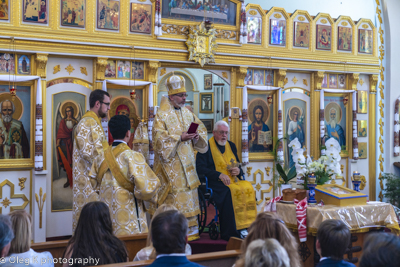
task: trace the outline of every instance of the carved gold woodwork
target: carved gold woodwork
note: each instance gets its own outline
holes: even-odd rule
[[[228,79],[228,76],[227,72],[222,72],[222,77],[226,79]]]
[[[189,59],[199,63],[202,68],[206,64],[215,63],[215,58],[214,56],[218,47],[216,40],[216,30],[212,28],[208,29],[207,28],[204,21],[198,25],[189,27],[188,40],[185,42],[188,48],[189,55]]]
[[[294,78],[292,80],[294,84],[296,84],[298,80],[294,75]]]
[[[8,185],[10,188],[10,200],[8,201],[11,201],[11,199],[21,199],[24,201],[22,205],[20,206],[10,206],[10,211],[16,210],[19,209],[23,209],[28,205],[29,201],[27,197],[23,194],[15,194],[15,186],[12,182],[7,179],[0,183],[0,199],[2,199],[2,196],[4,185]],[[0,207],[0,211],[1,213],[1,209]]]
[[[250,15],[254,15],[253,16],[258,14],[259,13],[255,10],[250,10],[249,13]]]
[[[0,203],[6,208],[11,204],[11,202],[7,197]]]
[[[44,203],[46,199],[46,193],[43,194],[43,191],[42,187],[40,187],[39,192],[39,197],[37,193],[35,193],[36,203],[37,201],[39,212],[39,228],[42,228],[42,219],[43,215],[42,213],[44,205]]]
[[[244,67],[240,66],[237,70],[237,86],[243,87],[245,85],[244,82],[245,77],[247,73],[247,67]]]
[[[363,190],[364,189],[367,183],[366,179],[364,175],[361,175],[361,177],[360,182],[361,180],[360,189]]]
[[[166,74],[166,68],[162,68],[160,71],[160,76],[162,76]]]
[[[231,31],[218,29],[216,31],[215,37],[222,39],[236,39],[236,37],[237,33],[235,31]]]
[[[366,24],[364,24],[363,23],[362,28],[367,29],[370,27]]]
[[[59,72],[60,72],[61,68],[60,69],[60,65],[57,65],[53,67],[53,74],[55,74]]]
[[[18,178],[19,182],[18,186],[19,184],[20,187],[21,192],[25,187],[25,183],[27,179],[28,178]]]
[[[321,23],[326,24],[328,21],[325,19],[321,19]]]
[[[162,31],[168,34],[185,35],[187,35],[189,32],[189,26],[179,25],[171,25],[163,24],[162,27]]]
[[[80,69],[81,73],[87,76],[88,74],[86,67],[80,67]]]
[[[268,184],[269,186],[269,188],[264,190],[261,190],[261,196],[260,200],[256,202],[257,204],[258,205],[262,203],[264,199],[264,194],[270,193],[271,192],[273,188],[273,184],[272,184],[271,180],[265,180],[264,177],[264,173],[259,169],[253,173],[253,181],[250,183],[255,184],[256,184],[257,176],[259,173],[261,177],[261,184]]]
[[[299,18],[298,16],[298,20],[302,22],[306,20],[305,19],[303,16],[300,16]]]
[[[359,84],[362,86],[364,83],[363,79],[362,78],[359,80]]]
[[[42,78],[46,78],[46,67],[48,59],[48,54],[36,54],[35,61],[36,59],[37,69],[37,75],[41,77]]]
[[[271,176],[270,175],[271,166],[270,168],[269,166],[265,168],[267,176]]]
[[[247,175],[250,176],[251,174],[252,167],[247,167]],[[255,180],[254,183],[255,185]],[[252,182],[252,184],[253,184],[253,183]]]
[[[308,86],[308,82],[307,79],[303,79],[303,84],[306,86]]]
[[[286,76],[283,82],[283,86],[284,86],[288,83],[288,79]]]
[[[322,71],[319,71],[315,72],[315,86],[317,90],[321,90],[322,88],[322,82],[324,78],[325,73]]]
[[[107,64],[107,59],[109,58],[100,58],[100,57],[96,59],[96,80],[101,81],[103,81],[105,78],[105,71]]]
[[[378,75],[371,75],[369,76],[370,88],[370,92],[372,93],[376,93],[377,89],[376,91],[376,87],[378,80]]]
[[[276,76],[278,83],[278,87],[279,87],[283,88],[284,86],[284,81],[286,77],[286,69],[279,69],[277,73],[276,72]]]
[[[347,26],[348,24],[348,22],[344,21],[340,24],[343,26]]]
[[[70,63],[65,69],[69,74],[69,75],[75,70]]]
[[[350,87],[349,89],[353,90],[357,90],[357,84],[359,80],[359,73],[351,73],[349,76],[349,83]]]
[[[257,187],[255,187],[257,191],[260,191],[261,187],[261,186],[258,182],[256,186]]]
[[[278,19],[282,18],[282,15],[278,13],[277,13],[273,15],[275,16],[274,17]]]
[[[153,83],[157,83],[158,75],[158,69],[161,65],[162,64],[158,61],[149,61],[148,68],[149,77],[149,81]]]

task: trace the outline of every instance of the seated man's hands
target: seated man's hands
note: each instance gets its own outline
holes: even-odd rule
[[[225,174],[221,173],[219,177],[219,178],[224,184],[224,185],[228,186],[229,185],[231,181],[229,176]]]
[[[240,169],[237,167],[235,167],[230,170],[230,171],[233,176],[239,175],[240,173]]]

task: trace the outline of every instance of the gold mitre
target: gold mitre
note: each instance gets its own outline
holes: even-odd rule
[[[172,73],[172,77],[171,75],[167,80],[166,78],[165,84],[168,90],[168,95],[173,95],[186,92],[185,85],[185,78],[179,75],[174,75],[174,73]]]

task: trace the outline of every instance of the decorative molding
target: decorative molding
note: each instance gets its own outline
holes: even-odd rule
[[[87,76],[88,74],[86,67],[80,67],[80,69],[81,73]]]
[[[297,79],[294,75],[294,78],[292,80],[293,83],[296,84],[298,80]]]
[[[60,65],[57,65],[53,67],[53,74],[55,74],[59,72],[60,72],[61,68],[60,69]]]
[[[348,24],[348,22],[344,21],[340,24],[343,26],[347,26]]]
[[[278,13],[277,13],[273,15],[275,16],[274,17],[278,19],[282,18],[282,15]]]
[[[228,79],[228,76],[227,72],[222,72],[222,77],[226,79]]]
[[[173,25],[163,24],[162,27],[162,31],[167,34],[184,35],[188,35],[189,33],[189,26],[181,25]]]
[[[39,191],[39,197],[36,192],[35,194],[36,202],[37,202],[39,211],[39,228],[42,228],[42,219],[43,215],[42,213],[44,205],[44,203],[46,199],[46,193],[43,194],[43,190],[41,186],[40,188]]]
[[[364,24],[363,23],[362,28],[367,29],[370,27],[366,24]]]
[[[189,56],[188,60],[191,61],[198,62],[202,68],[206,64],[215,63],[215,58],[214,56],[219,45],[216,42],[216,29],[207,27],[210,26],[203,21],[200,25],[192,26],[189,27],[189,32],[187,38],[186,44],[188,48]]]
[[[325,19],[321,19],[320,21],[321,23],[326,24],[328,21]]]
[[[306,20],[305,19],[303,16],[300,16],[299,15],[298,20],[302,22]]]
[[[322,89],[322,82],[324,78],[325,73],[322,71],[317,71],[314,76],[315,78],[315,89],[320,90]]]
[[[6,209],[12,202],[6,197],[1,203]]]
[[[307,79],[303,79],[303,84],[306,86],[308,86],[308,82]]]
[[[348,89],[353,90],[357,90],[357,84],[359,80],[359,73],[351,73],[349,76],[349,82],[350,88]]]
[[[157,75],[158,73],[158,69],[161,65],[162,64],[158,61],[149,61],[148,68],[149,77],[149,81],[153,83],[157,83],[157,79],[158,79]]]
[[[367,181],[364,175],[361,175],[361,181],[360,188],[362,191],[365,187],[367,183]]]
[[[98,57],[96,60],[96,80],[101,81],[103,81],[105,78],[105,71],[107,64],[107,59],[109,58],[102,58]]]
[[[27,179],[28,178],[18,178],[19,182],[18,186],[19,184],[20,187],[21,192],[25,187],[25,183]]]
[[[267,166],[269,167],[266,167],[265,169],[267,176],[270,176],[270,173],[271,167]]]
[[[288,83],[288,79],[286,76],[283,82],[283,86],[284,86]]]
[[[242,87],[246,84],[244,84],[244,79],[247,73],[247,67],[244,67],[240,66],[237,70],[237,85],[241,87]]]
[[[162,68],[160,71],[160,76],[162,76],[166,74],[166,68]]]
[[[237,32],[235,31],[231,31],[227,30],[217,29],[215,34],[215,37],[222,39],[232,39],[236,40]]]
[[[46,69],[48,58],[48,54],[36,54],[35,61],[36,59],[37,69],[37,75],[41,77],[42,78],[46,78]]]
[[[247,167],[247,170],[246,171],[248,176],[252,175],[251,174],[252,167]],[[251,184],[255,184],[255,180],[254,179],[254,183]]]
[[[251,10],[250,9],[249,14],[254,16],[258,14],[259,13],[255,10]]]
[[[378,75],[369,75],[370,89],[370,93],[375,93],[377,92],[376,87],[378,80]]]
[[[359,84],[362,86],[364,83],[363,79],[362,78],[359,80]]]
[[[258,193],[260,191],[261,187],[261,186],[258,182],[257,185],[255,187]]]
[[[288,70],[284,69],[280,69],[276,72],[276,76],[278,83],[278,87],[279,87],[283,88],[285,84],[284,81],[286,77],[286,71]]]
[[[15,187],[13,183],[7,179],[0,183],[0,199],[2,199],[2,196],[4,185],[8,185],[10,188],[10,200],[13,199],[21,199],[24,201],[22,205],[20,206],[10,206],[10,211],[16,210],[19,209],[23,209],[28,205],[29,201],[27,197],[23,194],[15,194]]]
[[[70,63],[65,69],[69,74],[69,75],[75,70]]]

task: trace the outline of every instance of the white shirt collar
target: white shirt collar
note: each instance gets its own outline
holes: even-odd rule
[[[114,140],[114,142],[118,142],[127,144],[128,143],[122,140]]]
[[[331,257],[322,257],[321,259],[320,257],[320,262],[326,259],[329,259]]]
[[[159,257],[174,256],[185,256],[186,258],[186,254],[184,253],[172,253],[170,254],[163,254],[157,255],[156,259],[161,258]]]

